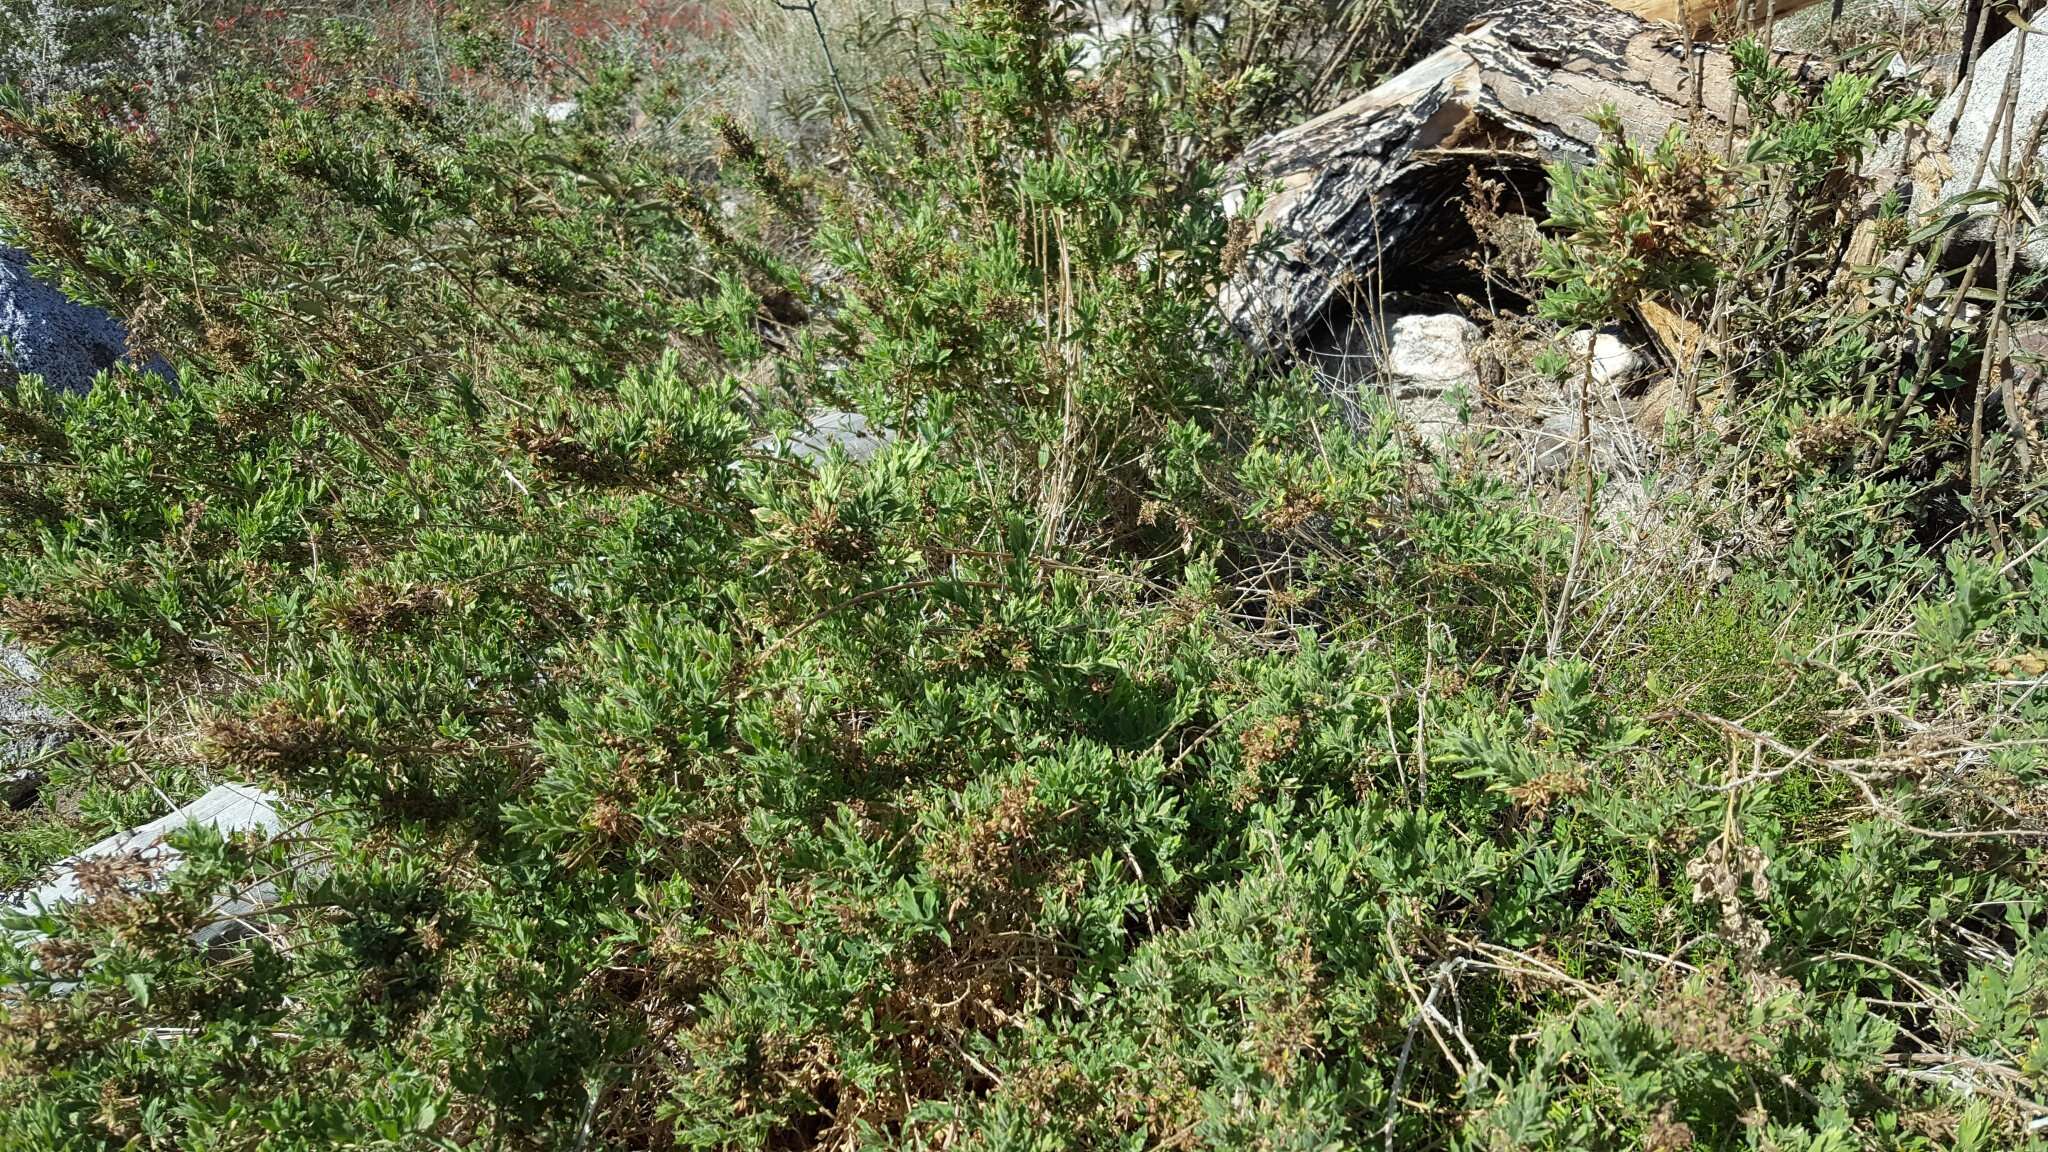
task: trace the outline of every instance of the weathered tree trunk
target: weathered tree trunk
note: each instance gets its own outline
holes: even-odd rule
[[[1472,240],[1459,204],[1472,169],[1519,192],[1522,211],[1542,216],[1543,167],[1553,162],[1589,163],[1601,141],[1589,115],[1612,106],[1631,140],[1654,141],[1676,122],[1712,136],[1740,128],[1728,53],[1716,46],[1693,43],[1675,26],[1651,23],[1595,0],[1515,0],[1469,26],[1441,49],[1383,84],[1318,118],[1255,142],[1238,166],[1245,186],[1273,189],[1257,210],[1255,231],[1273,241],[1220,296],[1225,314],[1253,345],[1273,350],[1302,347],[1329,325],[1341,326],[1379,291],[1402,289],[1413,270]]]
[[[1812,5],[1815,0],[1679,0],[1617,0],[1616,7],[1649,20],[1666,22],[1701,33],[1718,28],[1731,28],[1760,23],[1773,18],[1782,18]]]

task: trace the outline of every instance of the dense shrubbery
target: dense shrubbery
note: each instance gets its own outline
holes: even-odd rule
[[[527,123],[346,76],[297,94],[258,73],[215,76],[145,131],[81,102],[6,105],[7,223],[80,295],[119,309],[179,376],[121,370],[77,398],[22,380],[0,403],[6,628],[47,655],[52,694],[81,724],[51,784],[78,812],[10,834],[9,880],[213,780],[258,780],[288,797],[292,829],[272,842],[195,840],[171,890],[45,916],[46,939],[0,952],[0,1146],[26,1148],[1507,1147],[2019,1148],[2048,1088],[2048,935],[2043,935],[2040,649],[2048,644],[2048,573],[2021,518],[1952,517],[1936,541],[1890,490],[1855,497],[1838,455],[1793,463],[1788,541],[1711,580],[1560,526],[1531,492],[1405,448],[1390,410],[1349,431],[1312,382],[1247,364],[1212,325],[1208,295],[1244,253],[1208,169],[1158,126],[1207,116],[1129,65],[1077,80],[1045,10],[987,1],[944,28],[930,84],[896,87],[871,142],[843,172],[800,165],[730,121],[710,157],[628,130],[647,87],[623,66],[597,76],[566,123]],[[1795,427],[1860,389],[1879,358],[1841,342],[1729,385]],[[818,407],[851,408],[897,434],[868,461],[790,451],[788,437]],[[271,879],[283,896],[230,945],[191,943],[223,895]],[[1677,142],[1657,157],[1621,151],[1581,187],[1626,207],[1627,164],[1680,164]],[[1554,307],[1595,291],[1564,253]],[[1880,501],[1902,527],[1877,533],[1856,499]],[[1596,263],[1594,219],[1560,210]]]

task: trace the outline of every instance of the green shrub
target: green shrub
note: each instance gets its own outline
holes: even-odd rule
[[[1240,247],[1207,171],[1143,129],[1152,109],[1073,75],[1050,13],[993,2],[962,11],[929,88],[906,93],[848,178],[806,167],[728,122],[718,157],[678,153],[622,123],[640,79],[617,71],[568,124],[505,124],[481,109],[342,82],[296,97],[253,76],[219,77],[156,134],[122,132],[78,107],[9,106],[7,226],[183,367],[176,379],[124,368],[75,398],[24,380],[0,404],[6,627],[36,648],[81,731],[52,787],[103,780],[65,835],[8,836],[23,869],[153,807],[104,783],[115,769],[181,798],[228,778],[277,788],[291,829],[269,842],[191,834],[168,889],[50,911],[0,951],[0,1147],[163,1149],[829,1147],[2023,1147],[2042,1083],[2039,750],[2043,575],[1964,561],[1924,591],[1851,567],[1784,611],[1785,565],[1767,556],[1719,589],[1669,581],[1612,636],[1573,616],[1555,660],[1543,636],[1568,567],[1593,586],[1631,571],[1598,548],[1579,556],[1523,490],[1402,455],[1386,411],[1350,433],[1308,381],[1255,372],[1216,329],[1207,301]],[[893,435],[866,458],[785,449],[818,408],[854,410]],[[195,945],[224,896],[262,879],[281,891],[234,939]]]

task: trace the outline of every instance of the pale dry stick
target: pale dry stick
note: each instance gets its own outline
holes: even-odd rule
[[[1194,739],[1177,752],[1172,760],[1166,763],[1162,774],[1170,778],[1178,771],[1180,765],[1214,735],[1227,722],[1228,716],[1218,719],[1196,735]],[[1170,728],[1154,742],[1151,751],[1155,752],[1162,751],[1166,737],[1171,734]]]
[[[1696,124],[1703,109],[1704,64],[1704,54],[1696,51],[1695,37],[1696,23],[1690,13],[1688,0],[1678,0],[1678,14],[1684,37],[1683,45],[1686,61],[1686,85],[1690,90],[1688,116],[1688,123]]]
[[[1405,1085],[1414,1042],[1426,1012],[1440,992],[1443,977],[1449,976],[1449,962],[1445,963],[1437,978],[1432,980],[1427,1000],[1417,1008],[1416,1015],[1405,1036],[1398,1058],[1394,1077],[1390,1087],[1382,1128],[1386,1152],[1394,1152],[1394,1128],[1403,1089]]]
[[[1959,37],[1958,56],[1956,67],[1956,85],[1961,93],[1958,103],[1958,113],[1967,101],[1969,80],[1973,63],[1972,48],[1976,45],[1983,20],[1989,15],[1985,10],[1991,0],[1966,0],[1964,7],[1964,22]]]
[[[1933,1044],[1910,1029],[1902,1026],[1899,1033],[1913,1040],[1923,1051],[1902,1055],[1893,1054],[1885,1056],[1885,1063],[1894,1073],[1940,1085],[1967,1095],[1983,1094],[1999,1098],[2037,1117],[2029,1126],[2035,1129],[2048,1126],[2048,1108],[2035,1101],[2014,1095],[1996,1087],[1949,1072],[1951,1066],[1966,1066],[1971,1072],[1990,1073],[2004,1080],[2017,1081],[2023,1089],[2031,1086],[2027,1078],[2014,1067],[1992,1063],[1970,1055],[1935,1050]],[[1865,997],[1865,1002],[1916,1011],[1925,1011],[1928,1006],[1925,1002],[1902,1003]],[[1922,1072],[1900,1066],[1906,1062],[1935,1065],[1933,1070]],[[2009,1058],[2013,1054],[2001,1044],[2001,1048]]]
[[[1952,992],[1929,985],[1890,963],[1857,953],[1838,951],[1829,954],[1828,959],[1832,961],[1845,961],[1866,964],[1879,968],[1912,987],[1925,998],[1924,1003],[1932,1007],[1950,1012],[1972,1027],[1979,1027],[1980,1023],[1965,1010]]]
[[[1668,956],[1606,941],[1592,941],[1595,946],[1605,948],[1633,958],[1656,962],[1667,967],[1675,967],[1692,974],[1697,974],[1700,970],[1697,966],[1679,959],[1678,953]],[[1686,950],[1681,946],[1680,953]]]
[[[1974,1070],[1992,1074],[2002,1079],[2019,1083],[2025,1086],[2029,1084],[2028,1076],[2016,1067],[1993,1063],[1972,1055],[1961,1053],[1930,1053],[1913,1054],[1909,1059],[1917,1063],[1946,1063],[1968,1066]],[[2038,1114],[2048,1114],[2048,1107],[2036,1102],[2021,1101]]]
[[[1717,276],[1714,283],[1712,301],[1703,330],[1703,337],[1695,343],[1702,349],[1710,339],[1719,346],[1725,341],[1732,281],[1731,277]],[[1686,373],[1681,392],[1682,414],[1691,418],[1699,413],[1698,384],[1695,373]],[[1726,386],[1724,380],[1723,393],[1732,394],[1734,388]]]
[[[1484,1060],[1473,1046],[1463,1027],[1462,1020],[1462,1005],[1459,1006],[1460,1019],[1454,1022],[1445,1016],[1441,1008],[1431,1007],[1427,1009],[1428,1015],[1457,1039],[1470,1064],[1459,1068],[1460,1079],[1469,1079],[1473,1070],[1484,1070],[1487,1066]],[[1455,968],[1487,966],[1468,958],[1461,958]],[[1454,1003],[1458,1003],[1458,991],[1455,979],[1447,981]]]
[[[828,76],[849,126],[858,129],[859,123],[843,84],[842,79],[817,7],[817,0],[802,0],[798,3],[787,0],[775,0],[778,7],[786,11],[798,11],[806,13],[809,17],[825,60]]]
[[[1383,273],[1387,263],[1382,234],[1379,227],[1380,215],[1376,191],[1368,191],[1368,208],[1373,225],[1374,257],[1370,271],[1370,331],[1376,342],[1374,350],[1380,365],[1384,366],[1391,353],[1385,318],[1385,295]],[[1409,470],[1403,469],[1402,474],[1405,498],[1412,504],[1416,501],[1417,495]],[[1395,422],[1397,442],[1405,452],[1407,445],[1399,420]]]
[[[1907,752],[1888,758],[1837,758],[1831,763],[1842,766],[1879,769],[1895,769],[1904,764],[1930,764],[1953,758],[1966,758],[1978,754],[2011,750],[2048,748],[2048,738],[2017,738],[2008,740],[1984,741],[1946,747],[1932,751]],[[1927,726],[1919,731],[1931,731]]]
[[[1575,977],[1537,956],[1482,940],[1453,935],[1450,939],[1462,947],[1494,958],[1491,962],[1467,957],[1460,958],[1460,966],[1488,969],[1518,975],[1539,976],[1591,997],[1598,998],[1605,990],[1596,985]],[[1507,966],[1502,959],[1519,962],[1514,966]]]
[[[1941,150],[1945,153],[1951,148],[1963,113],[1967,107],[1974,85],[1978,60],[1991,41],[1995,6],[1999,0],[1982,0],[1981,6],[1973,7],[1972,14],[1981,16],[1981,25],[1973,22],[1967,31],[1960,47],[1958,67],[1960,77],[1956,92],[1956,106],[1944,129]]]
[[[955,1037],[950,1044],[953,1052],[999,1089],[1005,1082],[1004,1078],[996,1073],[966,1049],[964,1042],[960,1037]]]
[[[2015,961],[2013,954],[1998,942],[1958,920],[1949,925],[1950,930],[1964,942],[1964,954],[1981,963],[1992,964],[2009,972]],[[2011,811],[2008,807],[2001,805],[2001,810]]]
[[[1972,405],[1971,434],[1969,454],[1969,488],[1974,512],[1990,533],[1995,553],[2003,554],[2003,535],[1986,508],[1982,487],[1983,425],[1985,402],[2003,352],[2004,316],[2011,289],[2011,276],[2017,253],[2014,237],[2019,199],[2012,165],[2012,139],[2019,79],[2023,72],[2031,29],[2028,22],[2009,16],[2018,27],[2017,42],[2009,65],[1995,123],[2000,134],[1999,180],[2004,197],[1995,238],[1997,288]],[[1987,147],[1979,153],[1971,188],[1980,185],[1990,151]]]
[[[1417,793],[1419,798],[1426,788],[1429,766],[1426,736],[1429,697],[1433,679],[1435,626],[1432,616],[1426,613],[1424,617],[1424,649],[1425,663],[1422,683],[1418,689],[1416,726],[1414,731],[1412,756],[1416,767]]]
[[[1400,778],[1403,794],[1414,795],[1402,757],[1400,746],[1391,711],[1391,698],[1383,694],[1380,698],[1390,751],[1396,772]]]
[[[1739,727],[1745,725],[1750,718],[1775,707],[1793,692],[1796,682],[1789,682],[1771,697],[1757,704],[1739,721],[1730,722]],[[1706,687],[1703,683],[1685,685],[1683,698],[1688,698]],[[1686,712],[1682,705],[1653,715],[1653,719]],[[1836,730],[1832,729],[1817,738],[1807,750],[1808,754]],[[1767,773],[1760,779],[1773,779],[1785,773],[1792,765]],[[1704,789],[1711,792],[1723,791],[1727,786],[1699,785]],[[1737,785],[1750,783],[1746,780],[1736,782]]]
[[[1876,450],[1876,461],[1881,464],[1887,457],[1891,446],[1932,373],[1933,339],[1923,339],[1917,352],[1914,379],[1887,423]],[[1945,310],[1939,317],[1939,327],[1932,333],[1945,338],[1952,331],[1984,262],[1981,252],[1967,265],[1957,288],[1950,296]],[[1874,374],[1866,389],[1866,404],[1874,400],[1876,379]],[[1945,238],[1930,257],[1930,262],[1938,260],[1947,243]]]
[[[1057,524],[1060,544],[1070,543],[1067,509],[1075,492],[1086,490],[1086,475],[1082,468],[1086,424],[1077,400],[1077,382],[1084,359],[1076,339],[1074,265],[1071,248],[1065,234],[1063,209],[1054,209],[1051,215],[1052,235],[1058,258],[1058,350],[1062,371],[1064,397],[1061,447],[1066,488]]]
[[[1399,912],[1394,910],[1382,924],[1382,934],[1407,996],[1416,1009],[1417,1018],[1429,1031],[1445,1060],[1463,1080],[1467,1072],[1438,1031],[1435,1022],[1438,1017],[1431,1011],[1424,1009],[1422,998],[1416,994],[1414,981],[1405,957],[1393,935],[1393,926]],[[1457,961],[1445,961],[1447,967]]]
[[[2044,537],[2006,562],[2001,568],[1999,574],[2002,578],[2008,576],[2020,565],[2031,559],[2048,545],[2048,537]],[[2020,697],[2009,705],[2001,707],[2000,712],[2009,717],[2017,717],[2020,711],[2033,697],[2043,682],[2036,679]]]
[[[2030,1114],[2029,1130],[2038,1132],[2048,1127],[2048,1108],[2035,1101],[2017,1095],[2009,1091],[1944,1073],[1941,1069],[1923,1070],[1899,1067],[1894,1064],[1891,1069],[1897,1075],[1939,1085],[1968,1095],[1981,1094],[1995,1097]],[[1934,1054],[1916,1053],[1913,1058],[1920,1059]],[[1945,1058],[1951,1058],[1953,1054],[1940,1054]],[[1894,1058],[1887,1057],[1888,1062]]]
[[[1396,1106],[1402,1102],[1400,1087],[1405,1081],[1406,1057],[1411,1051],[1418,1026],[1426,1026],[1446,1061],[1462,1081],[1470,1078],[1473,1069],[1484,1069],[1485,1063],[1459,1025],[1449,1020],[1435,1004],[1444,986],[1451,986],[1455,997],[1454,973],[1462,967],[1487,967],[1465,956],[1453,957],[1443,962],[1431,979],[1429,996],[1421,999],[1416,998],[1413,984],[1397,951],[1391,953],[1402,970],[1403,986],[1416,1010],[1403,1046],[1403,1062],[1397,1066],[1397,1082],[1391,1088],[1383,1133],[1390,1149],[1392,1144],[1392,1125],[1397,1115]],[[1439,1025],[1457,1038],[1471,1065],[1461,1064],[1444,1039]],[[1390,947],[1392,943],[1390,920],[1385,928]]]
[[[1578,395],[1577,461],[1582,473],[1581,501],[1573,545],[1562,589],[1550,624],[1546,646],[1546,658],[1555,660],[1561,642],[1565,620],[1575,594],[1575,588],[1594,527],[1594,504],[1597,480],[1592,461],[1590,398],[1593,385],[1593,367],[1597,345],[1597,331],[1590,331]]]
[[[2005,78],[1990,126],[1993,132],[1999,133],[2002,139],[2001,166],[2009,159],[2011,126],[2020,76],[2020,69],[2023,65],[2027,39],[2030,34],[2027,24],[2008,13],[2008,19],[2019,26],[2019,40],[2008,64]],[[1992,150],[1986,147],[1981,149],[1974,163],[1971,176],[1966,188],[1973,190],[1982,185]],[[1958,119],[1964,107],[1959,103],[1957,110]]]
[[[1628,630],[1627,626],[1638,614],[1647,611],[1660,585],[1656,581],[1638,578],[1637,570],[1652,563],[1641,551],[1631,547],[1626,553],[1622,569],[1593,591],[1592,598],[1603,606],[1588,628],[1576,652],[1582,659],[1588,656],[1587,648],[1599,637],[1603,637],[1590,656],[1596,661]],[[1641,588],[1645,595],[1625,598],[1620,592],[1631,588]],[[1684,531],[1689,533],[1698,520],[1695,516]]]
[[[1633,626],[1639,619],[1653,610],[1654,598],[1648,595],[1623,599],[1619,594],[1610,595],[1608,590],[1629,585],[1626,577],[1638,564],[1637,558],[1630,556],[1623,574],[1610,581],[1596,598],[1604,604],[1601,615],[1588,627],[1585,640],[1581,642],[1577,655],[1597,666],[1606,662],[1615,646],[1635,634]],[[1599,641],[1589,652],[1587,647],[1597,636]],[[1638,583],[1646,587],[1653,582],[1645,580]],[[1639,639],[1634,642],[1639,649],[1644,646]]]
[[[1071,340],[1072,304],[1072,280],[1070,255],[1061,224],[1063,215],[1056,210],[1042,216],[1039,232],[1041,236],[1040,268],[1048,267],[1056,254],[1058,275],[1047,278],[1042,291],[1042,314],[1046,330],[1056,337],[1046,354],[1047,368],[1059,374],[1062,390],[1061,434],[1050,475],[1046,478],[1040,505],[1045,523],[1041,543],[1047,551],[1064,542],[1067,509],[1075,487],[1082,424],[1076,399],[1077,353]]]
[[[1990,534],[1994,557],[2005,553],[2003,534],[1987,506],[1983,468],[1984,422],[1986,399],[1999,373],[1998,368],[2009,333],[2005,324],[2005,313],[2011,290],[2011,276],[2016,253],[2010,234],[2013,210],[2008,206],[2001,214],[2001,228],[1997,243],[1998,257],[1996,296],[1987,327],[1977,383],[1972,399],[1968,467],[1968,486],[1973,512]]]
[[[2006,256],[2001,271],[1996,312],[2005,338],[2000,349],[1999,367],[2010,352],[2012,329],[2004,317],[2011,291],[2012,268],[2016,263],[2023,230],[2038,228],[2041,220],[2031,204],[2038,173],[2038,161],[2048,127],[2048,117],[2037,117],[2027,138],[2025,150],[2016,167],[2011,164],[2012,121],[2007,122],[2002,142],[2001,175],[2005,200],[2001,214],[2000,240]],[[2032,442],[2036,432],[2015,407],[2011,391],[2002,388],[2008,419],[2018,434],[2015,441],[2024,468],[2032,467]],[[2016,58],[2024,55],[2027,40],[2033,33],[2032,22],[2014,21],[2021,24],[2021,40],[2015,50]],[[2030,230],[2025,235],[2037,235]]]
[[[1978,830],[1929,829],[1912,823],[1880,797],[1869,780],[1857,767],[1897,768],[1901,761],[1887,763],[1814,757],[1803,754],[1769,734],[1751,730],[1722,718],[1688,709],[1679,709],[1656,714],[1648,719],[1683,716],[1720,727],[1731,734],[1754,741],[1759,753],[1765,748],[1791,758],[1825,768],[1850,781],[1862,794],[1869,808],[1899,830],[1930,838],[1964,841],[2048,840],[2048,829],[2007,828]],[[1776,778],[1796,765],[1789,763],[1777,769],[1759,772],[1753,777],[1722,787],[1695,785],[1703,790],[1717,792],[1759,779]],[[2035,746],[2048,741],[2028,741]]]
[[[1738,86],[1730,84],[1725,118],[1726,130],[1722,162],[1725,166],[1732,162],[1736,126],[1739,122],[1737,118]],[[1737,29],[1747,29],[1754,15],[1753,0],[1736,0],[1734,14]]]
[[[2012,749],[2048,747],[2048,738],[2024,738],[2010,740],[1973,743],[1943,748],[1933,752],[1918,752],[1882,758],[1858,757],[1812,758],[1813,763],[1839,770],[1873,769],[1894,770],[1910,764],[1927,763],[1984,752]],[[1797,756],[1799,752],[1769,733],[1751,729],[1737,722],[1708,713],[1683,708],[1665,710],[1649,715],[1645,720],[1691,719],[1720,729],[1725,733],[1747,740],[1759,741],[1780,755]]]
[[[209,1029],[190,1027],[150,1027],[141,1029],[142,1033],[157,1039],[176,1039],[205,1035]],[[268,1038],[300,1041],[305,1038],[301,1033],[287,1030],[267,1029],[259,1033]]]
[[[1340,70],[1354,59],[1356,50],[1364,36],[1377,28],[1377,23],[1383,12],[1383,6],[1377,2],[1353,6],[1359,14],[1338,50],[1334,52],[1311,86],[1304,102],[1310,112],[1322,109],[1323,101]],[[1411,39],[1426,22],[1426,18],[1415,20],[1412,25],[1417,31],[1411,34]],[[1432,0],[1430,12],[1434,12],[1437,0]]]
[[[1885,599],[1868,614],[1873,618],[1886,617],[1903,625],[1891,631],[1873,627],[1854,630],[1849,634],[1889,640],[1904,639],[1915,635],[1915,630],[1904,625],[1912,617],[1912,606],[1930,595],[1942,577],[1938,569],[1910,587],[1902,585],[1894,586]],[[1863,690],[1867,701],[1874,701],[1929,670],[1922,667],[1898,677],[1875,691]],[[1846,640],[1847,636],[1832,638]]]
[[[585,1081],[586,1103],[578,1128],[578,1134],[574,1147],[574,1152],[584,1152],[593,1133],[594,1117],[601,1098],[610,1086],[608,1075],[601,1078],[593,1078]]]
[[[1400,46],[1399,50],[1391,55],[1391,59],[1409,59],[1426,27],[1428,18],[1436,12],[1441,0],[1431,0],[1430,6],[1424,13],[1418,14],[1412,19],[1406,21],[1409,25],[1409,33]]]
[[[1950,243],[1950,236],[1942,233],[1927,254],[1927,274],[1914,284],[1905,301],[1895,301],[1902,316],[1911,316],[1919,306],[1927,288],[1937,277],[1937,272]],[[1956,116],[1950,123],[1942,141],[1942,152],[1948,152],[1954,141],[1956,126],[1968,102],[1972,81],[1976,75],[1976,69],[1968,56],[1968,51],[1964,51],[1964,61],[1966,65],[1956,109]],[[1917,370],[1912,396],[1919,394],[1919,385],[1929,370],[1929,344],[1921,341],[1921,352],[1917,358]],[[1864,388],[1864,405],[1872,404],[1876,395],[1876,376]],[[1954,326],[1954,309],[1937,330],[1945,339]],[[1898,176],[1904,177],[1910,150],[1903,149],[1898,159]],[[1989,155],[1989,150],[1982,150],[1978,155],[1978,168],[1971,184],[1982,178],[1982,164]],[[1972,272],[1970,276],[1974,280],[1974,265],[1977,261],[1972,259]],[[1989,14],[1987,14],[1987,35],[1989,35]],[[1962,289],[1962,295],[1968,295],[1968,289]],[[1886,436],[1886,445],[1890,445],[1890,437]],[[1963,48],[1968,50],[1968,38]],[[1895,280],[1891,289],[1898,287]]]

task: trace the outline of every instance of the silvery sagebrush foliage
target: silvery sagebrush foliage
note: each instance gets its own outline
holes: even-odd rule
[[[114,10],[108,5],[96,5],[83,0],[24,0],[0,9],[0,80],[17,87],[28,99],[39,101],[86,90],[111,76],[116,66],[115,60],[91,58],[83,49],[91,31]]]
[[[138,18],[139,28],[127,36],[126,41],[143,115],[152,122],[160,122],[173,102],[180,98],[195,66],[198,28],[183,20],[174,4],[166,4],[160,8],[151,7],[141,11]]]

